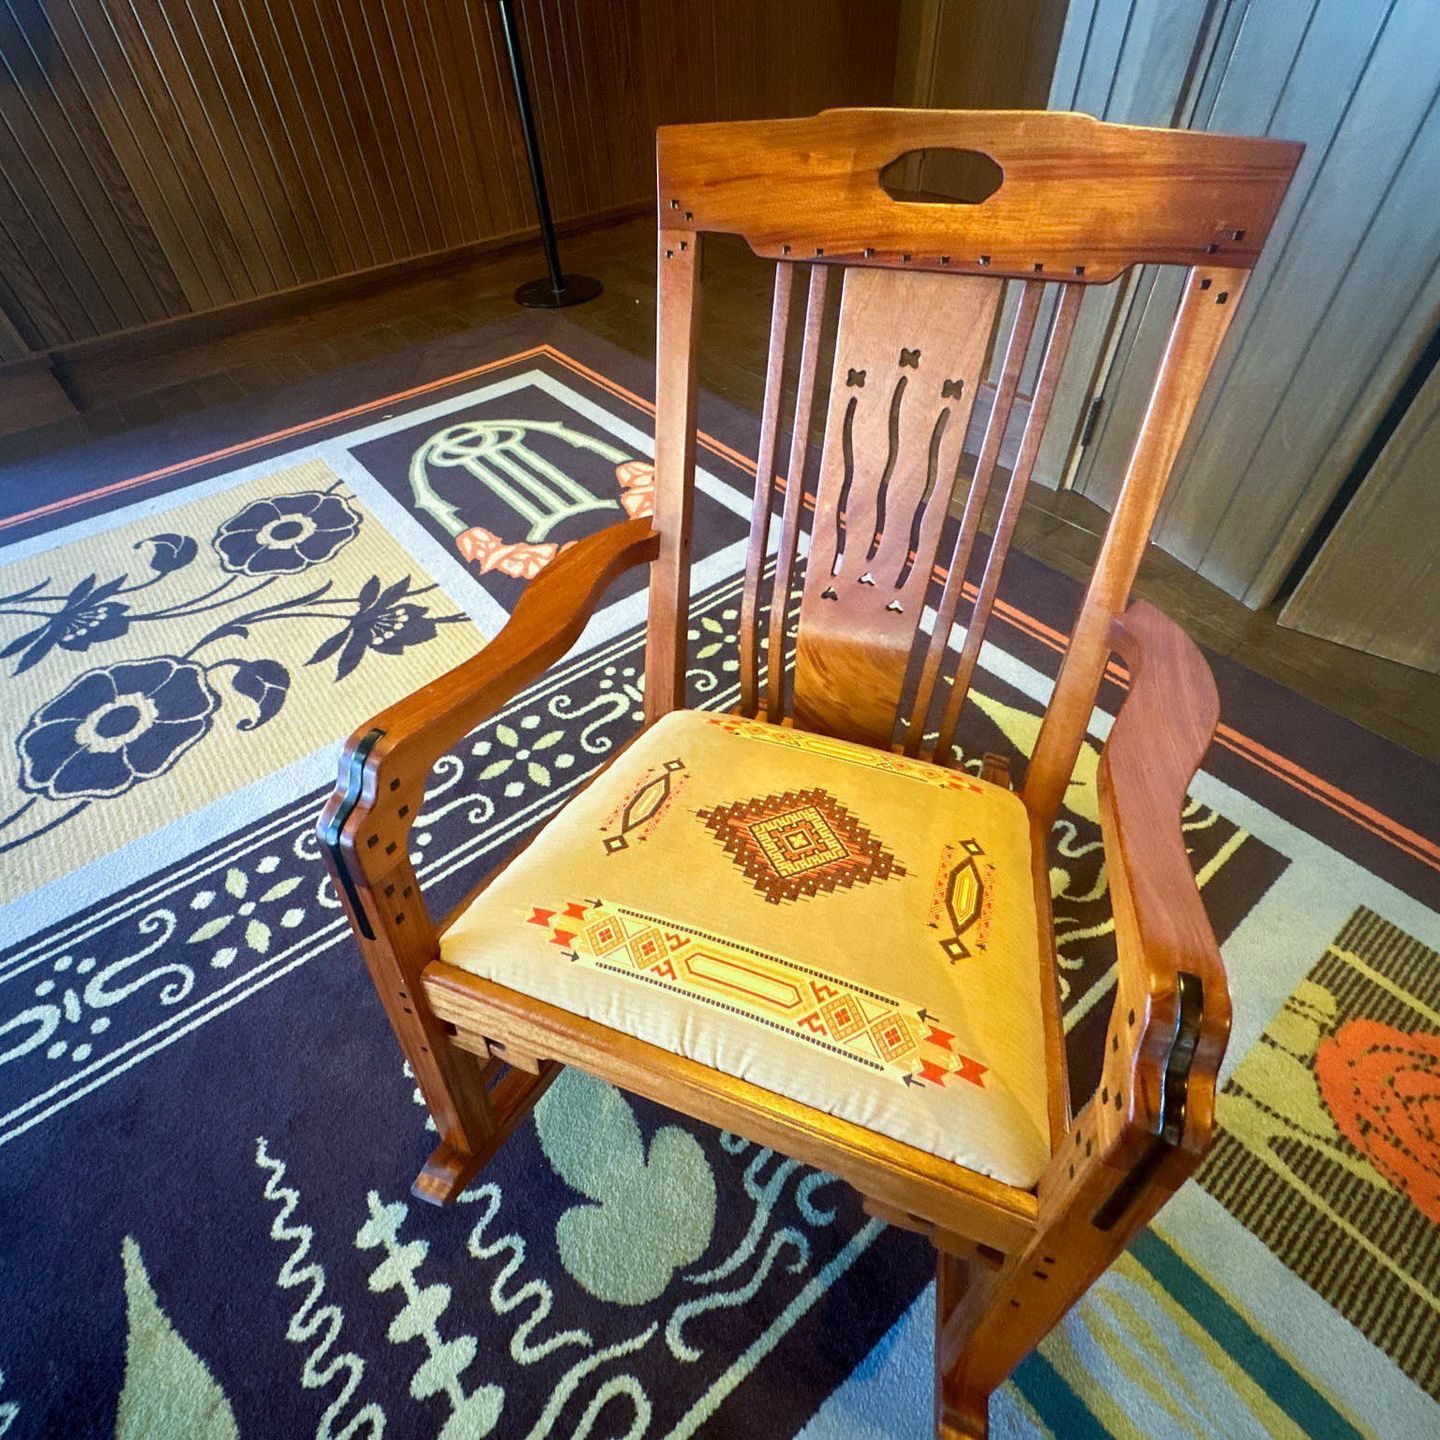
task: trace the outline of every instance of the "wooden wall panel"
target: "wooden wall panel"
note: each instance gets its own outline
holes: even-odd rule
[[[1070,0],[1051,85],[1049,109],[1079,110],[1112,122],[1190,128],[1191,57],[1202,44],[1215,7],[1198,3],[1177,5],[1171,0]],[[1069,485],[1074,470],[1077,438],[1085,433],[1097,380],[1128,352],[1118,324],[1129,310],[1132,293],[1153,283],[1156,267],[1145,267],[1106,287],[1088,287],[1037,462],[1034,479],[1053,488]],[[1025,383],[1030,385],[1037,358],[1032,352]]]
[[[1440,367],[1432,371],[1280,614],[1279,624],[1440,675],[1440,564],[1436,563],[1437,538],[1440,534]]]
[[[896,98],[897,104],[964,109],[1046,109],[1070,0],[902,0]]]
[[[0,0],[0,361],[525,231],[536,221],[496,7],[485,0],[7,0]],[[649,200],[653,192],[653,129],[659,123],[808,113],[828,105],[886,103],[892,91],[899,0],[688,0],[679,6],[658,0],[519,0],[554,211],[560,220],[602,214]]]
[[[1130,75],[1169,76],[1188,85],[1182,121],[1192,127],[1304,140],[1305,155],[1202,402],[1157,523],[1156,542],[1253,608],[1268,604],[1396,394],[1440,315],[1440,228],[1435,227],[1435,176],[1440,163],[1440,37],[1433,0],[1398,0],[1356,6],[1351,0],[1216,0],[1189,56],[1177,45],[1166,46],[1163,65],[1134,56],[1138,16],[1163,12],[1171,25],[1184,10],[1152,0],[1084,0],[1094,13],[1083,66],[1104,88],[1115,119],[1145,119],[1126,97]],[[1075,487],[1101,504],[1110,504],[1148,392],[1147,364],[1175,308],[1174,278],[1140,277],[1118,361],[1107,380],[1099,424],[1076,472]]]

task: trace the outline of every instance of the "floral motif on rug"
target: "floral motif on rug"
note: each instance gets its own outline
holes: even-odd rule
[[[5,676],[9,740],[0,753],[0,904],[148,832],[161,819],[188,815],[245,783],[312,752],[319,742],[476,652],[482,637],[328,464],[311,459],[90,537],[80,537],[0,567],[0,671]]]
[[[1440,954],[1363,907],[1357,910],[1236,1070],[1217,1105],[1223,1131],[1199,1176],[1200,1182],[1289,1267],[1436,1399],[1440,1395],[1440,1197]]]

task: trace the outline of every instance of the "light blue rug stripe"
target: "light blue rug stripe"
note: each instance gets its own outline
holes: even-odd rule
[[[1135,1239],[1129,1251],[1213,1337],[1227,1353],[1307,1435],[1331,1437],[1335,1440],[1363,1440],[1363,1436],[1319,1391],[1196,1271],[1150,1228]]]

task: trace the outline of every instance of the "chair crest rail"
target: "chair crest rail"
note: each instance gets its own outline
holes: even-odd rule
[[[1254,266],[1304,147],[1287,141],[1113,124],[1070,112],[838,109],[798,119],[661,127],[658,139],[659,225],[676,235],[706,231],[739,234],[757,254],[780,260],[810,260],[1104,283],[1135,264]],[[880,171],[903,153],[926,149],[966,149],[989,156],[1005,172],[1001,187],[977,205],[893,200],[880,185]]]

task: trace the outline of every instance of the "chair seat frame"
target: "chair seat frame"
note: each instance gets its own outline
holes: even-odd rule
[[[447,1204],[468,1185],[566,1064],[838,1175],[859,1192],[869,1213],[927,1236],[937,1249],[936,1426],[940,1437],[984,1437],[990,1395],[1199,1164],[1213,1131],[1216,1079],[1231,1025],[1227,980],[1182,840],[1180,810],[1218,722],[1218,698],[1206,662],[1185,633],[1147,602],[1125,605],[1161,494],[1204,380],[1300,151],[1288,143],[1106,126],[1082,116],[1014,113],[843,111],[797,121],[678,127],[661,131],[656,518],[617,524],[567,548],[524,590],[506,627],[476,656],[379,715],[351,738],[319,826],[323,850],[369,971],[441,1136],[413,1188],[422,1199]],[[706,230],[731,230],[782,262],[775,316],[789,299],[787,257],[800,251],[821,264],[1009,275],[1029,285],[1044,266],[1067,274],[1066,296],[1148,260],[1192,267],[1168,348],[1020,795],[1029,812],[1050,1097],[1051,1159],[1033,1190],[1007,1185],[442,962],[440,937],[491,877],[438,925],[427,912],[406,843],[433,764],[572,647],[611,582],[628,568],[651,567],[645,725],[682,705],[694,458],[699,237]],[[1116,922],[1116,985],[1099,1088],[1071,1115],[1050,903],[1048,840],[1111,654],[1123,660],[1130,688],[1100,757],[1100,822]],[[994,155],[1007,174],[998,196],[957,220],[949,206],[896,204],[857,184],[903,151],[960,144]],[[781,718],[773,643],[766,706],[759,707],[755,600],[748,590],[743,647],[750,677],[741,709]],[[981,583],[961,665],[967,686],[1010,534]],[[768,518],[778,407],[767,398],[757,470],[756,515]],[[1077,187],[1105,188],[1105,233],[1086,233],[1086,206],[1064,203]],[[800,486],[786,488],[780,570],[793,560]],[[808,413],[796,414],[789,474],[802,476]],[[949,764],[954,691],[931,759]],[[765,558],[764,523],[751,530],[751,562]],[[1073,304],[1062,298],[1055,329],[1074,323]],[[1028,479],[1029,430],[1014,474]],[[996,408],[1018,366],[1008,355]],[[828,183],[836,205],[813,203]],[[939,631],[955,614],[941,601]]]

